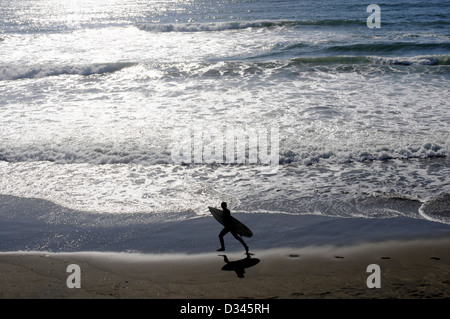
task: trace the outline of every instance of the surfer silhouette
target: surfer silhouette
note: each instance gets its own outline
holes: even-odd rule
[[[240,236],[233,230],[232,229],[232,224],[231,213],[229,209],[227,207],[227,203],[222,201],[221,205],[223,212],[224,226],[225,226],[219,235],[219,239],[221,244],[221,247],[216,251],[225,251],[224,239],[223,237],[229,232],[243,245],[246,251],[247,254],[249,249],[249,248],[244,241],[241,236]]]

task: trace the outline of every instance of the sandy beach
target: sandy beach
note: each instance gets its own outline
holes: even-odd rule
[[[119,298],[184,299],[299,299],[320,298],[343,299],[429,298],[437,299],[450,297],[450,239],[397,241],[356,245],[336,248],[327,246],[257,251],[249,257],[235,252],[221,257],[218,253],[191,255],[173,254],[159,255],[124,253],[60,253],[22,252],[0,254],[0,298],[40,298],[44,299],[89,298]],[[80,288],[68,288],[66,281],[71,274],[66,269],[71,264],[77,264],[81,268]],[[372,272],[367,272],[367,267],[372,264],[379,265],[380,288],[368,288],[367,281]]]

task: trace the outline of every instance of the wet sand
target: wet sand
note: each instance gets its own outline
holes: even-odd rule
[[[126,298],[175,299],[310,299],[328,298],[337,299],[361,299],[450,298],[450,239],[444,239],[379,242],[340,247],[325,246],[254,251],[250,257],[237,252],[225,253],[226,259],[217,252],[192,255],[174,254],[160,255],[125,253],[97,253],[91,252],[69,253],[24,252],[0,253],[0,298],[32,298],[55,299],[78,298]],[[67,266],[77,264],[81,270],[80,283],[82,288],[68,288],[67,279],[72,273],[67,272]],[[379,265],[380,288],[367,288],[367,278],[377,273],[367,272],[367,267],[372,264]]]

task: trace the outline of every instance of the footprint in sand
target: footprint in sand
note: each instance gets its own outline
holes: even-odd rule
[[[295,292],[290,295],[292,296],[304,296],[304,294],[299,292]]]

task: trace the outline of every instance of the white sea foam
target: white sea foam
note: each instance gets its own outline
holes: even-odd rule
[[[426,200],[419,210],[420,214],[425,218],[434,221],[450,224],[450,194],[446,193],[442,193],[432,197]]]
[[[342,166],[282,166],[276,174],[268,175],[259,166],[220,166],[196,165],[192,166],[162,165],[147,166],[124,164],[105,165],[81,164],[59,164],[47,162],[12,163],[0,162],[0,180],[3,194],[46,199],[65,207],[85,212],[94,212],[108,214],[133,213],[159,214],[166,213],[189,212],[197,216],[208,215],[207,206],[219,206],[221,201],[227,201],[231,209],[238,212],[282,213],[295,215],[309,214],[338,217],[387,218],[406,216],[412,218],[420,218],[418,211],[420,201],[441,190],[443,185],[450,185],[450,179],[435,181],[436,177],[450,172],[438,168],[435,172],[427,161],[417,160],[409,161],[393,160],[388,163],[355,163]],[[408,189],[409,184],[422,186],[418,189]]]

